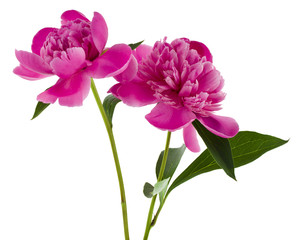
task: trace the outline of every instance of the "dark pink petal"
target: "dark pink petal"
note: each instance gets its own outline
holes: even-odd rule
[[[206,56],[206,60],[212,62],[212,56],[209,50],[206,45],[200,42],[195,41],[191,41],[190,44],[190,49],[194,49],[198,52],[201,57]]]
[[[84,20],[85,21],[90,22],[83,14],[75,10],[67,10],[69,11],[65,11],[61,16],[61,20],[62,24],[66,24],[68,21],[72,21],[78,19]]]
[[[229,138],[233,137],[238,133],[239,129],[239,127],[237,123],[233,118],[221,116],[213,115],[212,115],[208,117],[198,117],[198,120],[210,131],[216,135],[225,138]]]
[[[91,26],[91,30],[93,41],[96,47],[100,53],[102,53],[106,44],[108,37],[108,29],[105,20],[102,15],[97,12],[94,12],[94,16],[92,20]]]
[[[26,68],[34,72],[45,75],[53,75],[51,67],[39,56],[33,53],[28,52],[24,51],[20,51],[16,50],[15,53],[16,56],[19,62]]]
[[[111,93],[116,97],[123,101],[126,104],[130,106],[139,107],[155,103],[157,102],[157,98],[154,97],[154,93],[146,83],[141,82],[137,82],[131,81],[133,82],[123,83],[119,83],[113,86],[109,91]]]
[[[165,130],[174,131],[181,128],[185,127],[189,124],[196,118],[195,114],[190,111],[184,107],[179,108],[175,108],[169,105],[167,105],[163,103],[158,103],[152,110],[149,114],[146,115],[146,119],[154,126],[162,130]]]
[[[90,75],[95,78],[100,78],[111,77],[119,74],[124,71],[127,67],[131,59],[131,49],[128,45],[124,44],[116,44],[107,50],[104,54],[100,56],[95,60],[93,62],[91,66],[87,68],[87,73],[88,71]]]
[[[90,86],[90,78],[85,72],[81,72],[81,73],[73,75],[70,79],[65,80],[63,79],[59,79],[56,84],[47,90],[42,93],[38,95],[37,100],[46,103],[54,103],[58,98],[60,105],[72,107],[73,106],[81,106],[84,100],[87,96],[89,92]]]
[[[183,128],[183,135],[185,144],[188,149],[193,152],[198,152],[200,151],[200,147],[198,142],[197,137],[196,131],[192,124],[189,124],[187,127]]]
[[[43,28],[35,35],[33,39],[31,48],[33,53],[40,55],[40,50],[42,47],[49,33],[53,32],[54,30],[58,30],[55,28]]]
[[[65,52],[61,52],[61,56],[55,58],[50,62],[50,66],[53,68],[53,72],[60,77],[60,78],[67,79],[72,75],[81,69],[86,66],[85,60],[86,56],[85,55],[85,51],[80,47],[74,47],[72,48],[68,48]]]
[[[152,49],[152,47],[144,44],[139,45],[137,48],[136,48],[134,52],[135,52],[134,55],[136,58],[139,64],[143,58],[144,59],[151,53]]]
[[[136,76],[138,69],[138,64],[136,59],[132,54],[131,59],[127,67],[122,73],[115,76],[114,77],[117,81],[122,82],[126,82],[130,81]]]
[[[31,80],[32,81],[37,80],[48,77],[47,75],[43,75],[32,71],[28,69],[27,69],[21,65],[17,67],[12,71],[15,73],[15,74],[27,80]]]

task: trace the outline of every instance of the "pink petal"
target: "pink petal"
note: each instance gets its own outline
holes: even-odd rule
[[[91,30],[93,41],[96,47],[100,53],[102,53],[106,44],[108,37],[108,29],[105,20],[102,15],[97,12],[94,12],[94,16],[92,20],[91,26]]]
[[[21,65],[17,67],[12,71],[15,73],[15,74],[27,80],[31,80],[32,81],[37,80],[48,77],[47,75],[43,75],[32,71],[28,69]]]
[[[206,92],[212,92],[216,90],[221,84],[221,83],[223,80],[219,72],[220,71],[218,71],[214,69],[215,70],[213,70],[201,77],[201,78],[199,81],[199,91]]]
[[[55,28],[43,28],[34,36],[31,48],[33,53],[40,55],[40,50],[42,47],[49,33],[50,33],[57,29]]]
[[[111,77],[119,74],[124,71],[127,67],[131,59],[131,49],[128,45],[124,44],[116,44],[107,50],[104,54],[100,56],[95,60],[93,62],[91,66],[87,68],[87,70],[93,78],[100,78]]]
[[[238,133],[239,129],[239,127],[237,123],[233,118],[221,116],[213,115],[212,115],[208,117],[198,117],[198,120],[210,131],[216,135],[225,138],[229,138],[233,137]]]
[[[135,54],[134,54],[138,62],[139,64],[143,58],[144,59],[151,53],[152,49],[152,47],[144,44],[139,45],[134,51],[135,51]]]
[[[33,53],[28,52],[24,51],[20,51],[16,50],[15,53],[18,60],[24,67],[34,72],[45,75],[53,75],[52,70],[48,64],[39,56]]]
[[[60,105],[72,107],[73,106],[80,106],[83,104],[83,100],[87,97],[90,89],[90,78],[85,72],[81,72],[81,73],[74,75],[69,80],[59,79],[55,85],[42,93],[38,95],[37,100],[46,103],[54,103],[58,98]]]
[[[132,54],[131,59],[128,65],[128,66],[122,73],[115,76],[114,77],[117,81],[122,82],[126,82],[130,81],[136,76],[138,69],[138,64],[136,59]]]
[[[53,69],[53,72],[61,78],[67,79],[68,78],[75,73],[81,69],[86,66],[85,60],[86,56],[85,55],[85,51],[80,47],[75,47],[71,48],[67,48],[66,52],[61,52],[61,58],[57,57],[52,60],[50,64],[50,65]]]
[[[78,19],[84,20],[85,21],[90,22],[83,14],[75,10],[67,10],[69,11],[65,11],[61,16],[61,20],[62,24],[66,24],[68,21],[72,21]]]
[[[158,103],[146,117],[146,118],[151,124],[160,129],[163,130],[175,131],[176,130],[185,127],[189,124],[196,118],[195,114],[190,111],[184,107],[179,108],[175,108],[170,106],[163,103]]]
[[[132,82],[134,81],[126,83],[125,84],[119,83],[113,86],[109,91],[111,93],[116,97],[120,99],[126,104],[130,106],[139,107],[155,103],[157,102],[157,98],[154,97],[154,93],[146,83],[138,82]]]
[[[200,151],[200,147],[198,142],[197,137],[196,131],[192,124],[189,124],[187,127],[183,128],[183,135],[185,144],[188,149],[193,152],[198,152]]]
[[[194,49],[198,52],[201,57],[206,56],[206,60],[212,62],[212,56],[209,50],[206,45],[200,42],[195,41],[191,41],[190,44],[190,49]]]

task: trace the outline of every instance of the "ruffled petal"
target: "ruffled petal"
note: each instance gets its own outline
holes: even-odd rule
[[[138,46],[134,51],[135,52],[134,55],[139,63],[144,59],[151,53],[152,49],[152,47],[144,44],[142,44]]]
[[[91,66],[87,68],[87,73],[88,71],[90,75],[95,78],[100,78],[111,77],[119,74],[124,71],[127,67],[131,59],[131,49],[128,45],[124,44],[116,44],[107,50],[104,54],[100,56],[95,60],[93,62]]]
[[[212,62],[213,60],[212,56],[209,50],[206,45],[200,42],[196,41],[190,41],[190,49],[194,49],[198,52],[201,57],[206,56],[206,60]]]
[[[21,65],[17,67],[12,71],[15,73],[15,74],[27,80],[33,81],[36,80],[42,79],[48,77],[47,75],[43,75],[32,71],[28,69]]]
[[[155,103],[158,101],[154,96],[154,91],[152,91],[148,85],[142,82],[132,82],[134,81],[123,84],[124,83],[119,83],[113,86],[109,91],[111,93],[116,97],[123,101],[127,105],[135,107],[139,107]]]
[[[74,47],[72,48],[68,48],[65,52],[61,52],[61,56],[55,58],[51,61],[50,65],[53,69],[53,72],[61,78],[67,79],[68,78],[75,73],[81,69],[86,66],[85,60],[86,56],[85,55],[85,51],[80,47]]]
[[[117,81],[122,82],[126,82],[130,81],[136,76],[138,69],[138,64],[136,59],[132,54],[131,59],[127,67],[122,73],[115,76],[114,77]]]
[[[66,24],[68,21],[72,21],[78,19],[85,20],[83,21],[90,22],[89,19],[88,19],[81,13],[75,10],[67,10],[69,11],[65,11],[61,16],[61,22],[62,24]]]
[[[28,52],[19,50],[21,51],[16,50],[15,53],[16,56],[19,62],[26,68],[34,72],[44,75],[53,75],[51,67],[39,56],[33,53]]]
[[[212,92],[216,90],[221,84],[221,82],[223,82],[222,76],[220,75],[219,71],[218,71],[214,69],[203,76],[201,78],[199,81],[199,91],[206,92]]]
[[[90,86],[90,78],[85,72],[81,72],[78,74],[74,74],[71,78],[66,80],[64,79],[59,79],[56,84],[42,93],[38,95],[37,100],[46,103],[54,103],[58,98],[60,105],[72,107],[73,106],[81,106],[84,100],[87,96],[89,92]]]
[[[152,110],[150,113],[145,116],[148,121],[154,126],[162,130],[165,130],[174,131],[187,126],[189,124],[196,118],[195,114],[190,111],[184,107],[180,108],[175,108],[170,106],[163,103],[158,103]]]
[[[192,124],[189,124],[187,127],[183,128],[183,132],[184,142],[186,146],[190,151],[194,152],[198,152],[200,151],[200,147],[198,141],[196,131]]]
[[[94,12],[94,16],[92,20],[91,26],[91,30],[93,41],[96,47],[100,53],[102,53],[106,44],[108,37],[108,29],[105,20],[102,15],[97,12]]]
[[[233,118],[221,116],[213,115],[212,115],[208,117],[198,117],[198,120],[210,131],[216,135],[225,138],[229,138],[233,137],[238,133],[239,129],[239,127],[237,123]]]
[[[53,32],[54,31],[58,29],[54,28],[43,28],[35,35],[33,39],[31,48],[33,53],[34,53],[40,56],[40,50],[42,47],[49,33]]]

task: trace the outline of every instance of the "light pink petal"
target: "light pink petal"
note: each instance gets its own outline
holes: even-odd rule
[[[157,98],[154,97],[154,93],[147,84],[139,82],[129,82],[124,84],[120,83],[119,83],[113,86],[109,91],[111,93],[116,97],[120,99],[126,104],[130,106],[139,107],[155,103],[157,102]]]
[[[206,60],[212,62],[212,56],[209,50],[206,45],[200,42],[195,41],[191,41],[190,44],[190,49],[194,49],[198,52],[201,57],[206,56]]]
[[[61,16],[61,20],[62,24],[66,24],[68,21],[72,21],[78,19],[84,20],[85,21],[90,22],[83,14],[75,10],[67,10],[69,11],[65,11]]]
[[[34,72],[45,75],[53,75],[52,70],[48,64],[39,56],[33,53],[28,52],[24,51],[20,51],[16,50],[15,53],[16,56],[19,62],[26,68]]]
[[[130,81],[136,76],[138,69],[138,64],[136,59],[132,54],[131,59],[127,67],[122,73],[115,76],[114,77],[117,81],[122,82],[126,82]]]
[[[90,78],[85,72],[81,72],[81,73],[74,75],[69,80],[59,79],[55,85],[42,93],[38,95],[37,100],[46,103],[54,103],[58,98],[60,105],[72,107],[73,106],[81,106],[84,100],[87,96],[89,92],[90,86]]]
[[[221,76],[219,72],[220,71],[218,71],[214,69],[203,76],[201,78],[199,81],[199,91],[206,92],[212,92],[216,90],[221,84],[222,80],[223,81]]]
[[[108,29],[105,20],[102,15],[97,12],[94,12],[94,16],[92,20],[91,26],[91,30],[93,41],[96,47],[100,53],[102,53],[106,44],[108,37]]]
[[[86,59],[85,52],[82,47],[74,47],[72,48],[68,48],[65,52],[61,52],[61,56],[55,58],[51,61],[50,65],[53,69],[53,72],[61,78],[67,79],[68,78],[75,73],[81,69],[86,66],[85,57]]]
[[[181,128],[185,127],[189,124],[196,118],[195,114],[190,111],[184,107],[179,108],[175,108],[170,106],[163,103],[158,103],[146,117],[147,120],[154,126],[162,130],[165,130],[174,131]]]
[[[52,31],[58,30],[55,28],[43,28],[35,35],[33,39],[31,48],[33,53],[40,55],[40,50],[42,47],[49,33],[54,32]]]
[[[198,152],[200,151],[200,147],[198,141],[196,131],[192,124],[189,124],[187,127],[183,128],[183,135],[185,144],[188,149],[193,152]]]
[[[238,133],[239,129],[239,127],[237,123],[233,118],[221,116],[213,115],[212,115],[208,117],[198,117],[198,120],[210,131],[216,135],[225,138],[229,138],[233,137]]]
[[[92,77],[96,78],[100,78],[111,77],[119,74],[124,71],[127,67],[131,59],[131,49],[128,45],[124,44],[116,44],[107,50],[104,54],[100,56],[95,60],[93,62],[91,66],[87,68],[87,70]]]
[[[17,67],[12,71],[15,73],[15,74],[27,80],[28,80],[32,81],[37,80],[48,77],[48,75],[44,75],[37,73],[25,68],[25,67],[21,65]]]
[[[134,51],[135,51],[135,54],[134,54],[138,62],[139,64],[143,58],[144,59],[151,53],[152,49],[152,47],[144,44],[139,45]]]

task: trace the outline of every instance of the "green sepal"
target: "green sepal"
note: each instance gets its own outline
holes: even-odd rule
[[[39,101],[36,106],[35,111],[32,118],[30,119],[32,120],[39,116],[50,104],[51,103],[44,103]]]
[[[142,41],[132,44],[128,44],[131,48],[133,51],[135,49],[145,41],[143,39]]]

